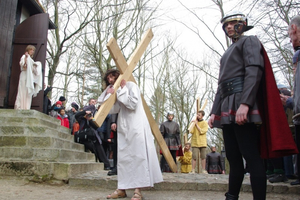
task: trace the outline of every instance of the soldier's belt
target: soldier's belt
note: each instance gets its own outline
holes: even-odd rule
[[[170,134],[166,133],[164,136],[164,138],[176,138],[176,135],[174,134]]]
[[[244,78],[242,77],[236,77],[234,78],[228,79],[219,84],[219,87],[221,98],[224,98],[232,94],[238,93],[243,91]]]

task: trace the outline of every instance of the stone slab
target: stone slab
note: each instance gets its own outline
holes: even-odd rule
[[[73,163],[67,162],[40,162],[18,161],[9,162],[5,161],[0,161],[0,175],[17,176],[36,176],[41,178],[44,177],[52,178],[60,180],[68,180],[69,177],[88,172],[93,171],[97,172],[98,171],[102,171],[104,167],[103,163],[95,162],[87,162],[83,163],[79,162],[71,162]]]
[[[224,175],[218,174],[215,175],[211,174],[191,174],[169,173],[163,173],[163,177],[164,181],[160,183],[155,184],[153,188],[149,188],[150,190],[163,191],[211,191],[226,192],[228,187],[228,175]],[[115,189],[117,184],[117,176],[107,176],[107,171],[99,171],[97,172],[90,172],[83,174],[77,175],[69,179],[69,185],[74,186],[83,187],[87,185],[90,187]],[[267,193],[282,194],[300,194],[300,186],[290,186],[290,181],[286,183],[267,183]],[[245,176],[242,186],[241,191],[244,192],[252,192],[250,184],[250,180],[249,176]]]
[[[0,160],[5,161],[3,160],[10,161],[26,160],[35,161],[42,161],[61,162],[65,161],[66,162],[88,162],[95,161],[95,155],[92,153],[83,152],[72,150],[67,149],[49,148],[43,148],[21,147],[9,147],[11,148],[4,147],[0,147]]]

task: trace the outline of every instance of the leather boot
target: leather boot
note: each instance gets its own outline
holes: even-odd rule
[[[239,196],[232,195],[227,192],[226,195],[225,193],[226,199],[224,200],[238,200]]]

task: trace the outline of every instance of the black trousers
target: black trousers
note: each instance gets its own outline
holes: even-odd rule
[[[250,171],[250,178],[253,195],[253,199],[258,200],[266,200],[266,177],[264,164],[259,152],[259,133],[255,124],[250,123],[243,125],[231,124],[223,126],[223,133],[226,155],[230,165],[229,182],[229,189],[228,193],[232,195],[238,196],[239,194],[243,179],[244,179],[244,169],[243,158],[245,159]]]
[[[109,155],[108,149],[109,151],[109,143],[105,141],[102,140],[102,146],[106,155],[107,159]]]
[[[295,139],[298,150],[300,151],[300,125],[295,125]],[[296,166],[298,174],[298,179],[300,182],[300,153],[298,153],[297,156]]]
[[[164,172],[172,172],[167,162],[166,161],[165,157],[162,155],[161,160],[161,164],[160,162],[161,167],[161,171]],[[170,150],[170,152],[175,163],[176,163],[176,154],[177,150]]]
[[[117,159],[118,155],[117,157],[118,151],[118,136],[117,132],[114,132],[114,136],[113,151],[113,161],[114,165],[113,163],[114,166],[112,167],[116,168],[117,166]]]
[[[98,159],[99,161],[104,163],[104,167],[110,167],[110,164],[107,158],[103,148],[101,144],[97,141],[88,141],[84,143],[86,149],[88,149],[95,154],[95,155]]]

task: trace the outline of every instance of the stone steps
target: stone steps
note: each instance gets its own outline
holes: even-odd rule
[[[56,128],[49,127],[42,125],[38,124],[34,125],[29,125],[21,123],[20,123],[13,125],[9,124],[5,124],[1,125],[0,134],[1,135],[8,135],[13,136],[11,135],[18,136],[49,136],[64,139],[71,141],[73,141],[73,136],[69,133],[69,129],[60,125]],[[53,118],[53,120],[57,120],[55,119]]]
[[[90,162],[95,161],[95,156],[93,153],[89,153],[64,149],[52,148],[42,148],[20,147],[11,147],[9,148],[5,147],[1,147],[0,150],[0,160],[15,161],[22,160],[31,161],[35,161],[64,162],[62,161],[69,162]]]
[[[0,161],[0,175],[13,176],[37,176],[41,177],[41,179],[45,178],[52,179],[52,178],[60,180],[68,180],[70,176],[79,175],[85,173],[89,171],[102,171],[104,167],[103,163],[89,162],[49,162],[27,161],[12,161],[10,162]]]
[[[0,119],[4,121],[2,122],[6,122],[16,124],[21,123],[25,123],[28,125],[32,125],[43,124],[48,127],[50,127],[57,128],[59,125],[60,127],[60,121],[56,119],[54,120],[53,121],[54,118],[50,116],[39,112],[34,110],[24,110],[4,109],[0,109]]]
[[[46,177],[62,180],[66,180],[70,177],[79,174],[86,173],[90,171],[101,171],[104,167],[102,163],[95,163],[95,154],[84,152],[84,145],[80,144],[74,142],[74,138],[70,133],[69,129],[60,125],[60,121],[54,118],[34,110],[22,110],[0,109],[0,175],[20,175]]]
[[[22,147],[46,148],[53,148],[70,149],[80,151],[84,151],[84,145],[77,143],[76,144],[73,140],[73,136],[72,135],[72,140],[70,139],[64,139],[56,137],[48,136],[36,136],[16,135],[9,135],[11,134],[5,135],[1,135],[1,132],[0,134],[0,147],[11,147],[15,146]]]

